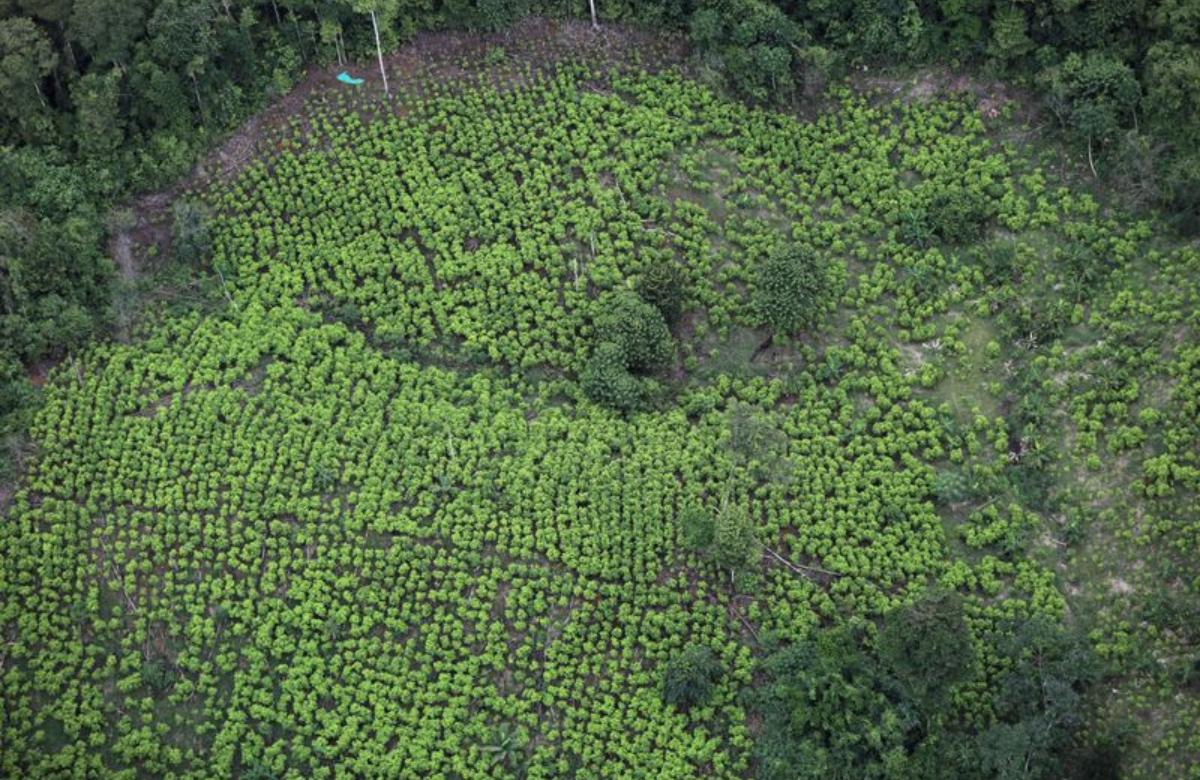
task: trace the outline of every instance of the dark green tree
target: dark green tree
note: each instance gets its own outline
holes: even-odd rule
[[[186,78],[190,85],[196,109],[203,112],[205,108],[200,82],[218,51],[214,20],[215,9],[208,0],[163,0],[154,11],[147,24],[147,32],[151,51],[156,62],[169,69],[178,76]]]
[[[113,156],[120,148],[124,140],[123,123],[120,106],[121,74],[114,68],[104,74],[94,72],[83,75],[72,89],[72,95],[77,104],[76,117],[75,139],[79,153],[82,157],[103,159]]]
[[[951,688],[967,679],[972,666],[973,654],[971,639],[963,614],[961,596],[947,589],[934,588],[925,592],[910,605],[892,612],[885,617],[877,642],[877,653],[884,666],[901,687],[906,697],[914,702],[926,718],[943,714]]]
[[[58,25],[65,21],[70,12],[71,6],[71,0],[17,0],[13,3],[26,13],[36,19]]]
[[[708,0],[693,14],[689,27],[692,41],[709,65],[723,75],[729,88],[739,96],[761,103],[778,103],[792,96],[794,89],[793,69],[796,64],[796,52],[803,41],[801,28],[774,4],[757,0]]]
[[[634,410],[642,404],[644,397],[642,386],[638,379],[630,373],[626,366],[626,352],[622,347],[612,342],[605,341],[596,346],[580,377],[581,387],[585,396],[595,403],[626,413]]]
[[[994,707],[1000,722],[979,737],[979,751],[982,763],[999,780],[1022,778],[1034,780],[1061,776],[1062,761],[1074,735],[1083,722],[1083,692],[1095,678],[1096,670],[1093,656],[1084,641],[1048,616],[1037,615],[1011,628],[998,648],[1011,665],[1001,681],[995,698]]]
[[[710,648],[693,644],[689,645],[668,660],[664,668],[661,685],[661,693],[664,702],[685,711],[695,706],[701,706],[709,700],[713,690],[724,674],[725,670]]]
[[[978,190],[962,187],[941,188],[931,201],[926,213],[928,228],[940,239],[951,244],[964,244],[978,239],[983,231],[983,227],[991,214],[991,208],[986,195]]]
[[[653,306],[628,292],[611,295],[602,301],[595,325],[597,342],[608,342],[617,346],[621,351],[626,369],[635,372],[644,372],[662,367],[670,360],[673,350],[671,335],[661,313]]]
[[[1051,105],[1064,125],[1073,130],[1086,140],[1090,164],[1095,172],[1093,148],[1101,145],[1121,128],[1132,125],[1141,94],[1141,89],[1133,70],[1117,57],[1105,52],[1090,52],[1084,55],[1072,53],[1058,66],[1052,68],[1044,78],[1048,85]]]
[[[911,746],[921,742],[917,721],[887,693],[887,686],[875,660],[868,656],[848,629],[840,627],[820,631],[815,637],[780,650],[770,656],[762,667],[768,681],[754,695],[755,706],[763,718],[762,732],[755,749],[759,777],[765,780],[848,780],[862,778],[915,778],[920,776]]]
[[[74,0],[68,26],[68,34],[91,58],[94,64],[104,65],[130,62],[134,43],[144,34],[147,4],[141,0]]]
[[[754,294],[754,303],[760,320],[780,338],[814,327],[831,304],[834,292],[829,262],[820,255],[797,245],[785,245],[770,253],[760,267]]]
[[[158,4],[147,23],[148,41],[155,60],[170,67],[180,69],[196,58],[207,59],[215,53],[214,14],[214,5],[206,0],[164,0]]]
[[[682,316],[684,297],[684,279],[677,263],[670,259],[658,259],[649,263],[643,271],[636,284],[636,291],[641,298],[659,311],[669,329],[674,329],[679,323]]]
[[[43,137],[52,131],[48,101],[42,83],[58,64],[58,56],[47,34],[32,20],[21,17],[0,19],[0,95],[4,96],[0,103],[0,114],[3,118],[1,138],[43,142],[50,139]]]

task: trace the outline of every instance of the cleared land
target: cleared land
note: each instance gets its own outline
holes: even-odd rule
[[[1145,725],[1134,775],[1166,777],[1194,764],[1200,701],[1173,660],[1197,640],[1182,597],[1196,588],[1200,355],[1196,345],[1198,251],[1161,243],[1151,225],[1125,220],[1055,180],[1011,138],[1010,121],[971,95],[889,98],[843,91],[811,122],[744,108],[669,70],[651,75],[627,63],[538,65],[496,54],[492,66],[454,82],[415,77],[390,104],[322,91],[258,143],[264,153],[227,185],[208,189],[217,305],[188,313],[163,308],[124,343],[102,345],[52,373],[33,435],[37,451],[0,532],[6,637],[2,658],[6,774],[64,778],[125,771],[131,777],[737,777],[748,773],[758,721],[746,697],[769,642],[801,641],[822,625],[879,618],[934,581],[963,593],[973,644],[972,673],[952,699],[963,722],[987,724],[1007,625],[1034,614],[1087,628],[1114,676],[1098,710]],[[679,267],[686,299],[671,366],[640,381],[645,408],[627,417],[586,402],[577,384],[603,303],[662,261]],[[821,328],[771,347],[752,302],[761,260],[783,243],[799,243],[834,260],[839,292]],[[762,553],[735,576],[685,545],[678,518],[690,508],[749,516]],[[661,666],[690,643],[710,647],[725,671],[707,704],[681,712],[660,696]]]

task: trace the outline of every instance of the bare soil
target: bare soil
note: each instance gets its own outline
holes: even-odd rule
[[[1020,122],[1033,124],[1040,116],[1033,94],[996,79],[955,70],[945,66],[938,66],[900,75],[872,72],[868,69],[855,74],[851,80],[857,88],[865,91],[878,90],[888,97],[897,97],[906,102],[925,102],[940,96],[962,94],[972,95],[977,100],[977,109],[984,119],[996,119],[1005,105],[1013,106],[1014,118]]]

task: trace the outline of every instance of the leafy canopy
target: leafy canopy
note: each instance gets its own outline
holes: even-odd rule
[[[755,305],[762,322],[780,338],[814,328],[831,305],[835,287],[831,277],[831,264],[821,255],[799,245],[784,245],[771,252],[760,267],[755,290]]]

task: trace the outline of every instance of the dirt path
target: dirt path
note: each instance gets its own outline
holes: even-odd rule
[[[132,283],[136,281],[137,273],[133,257],[133,239],[129,230],[119,230],[114,233],[111,243],[111,250],[113,259],[125,283]]]

